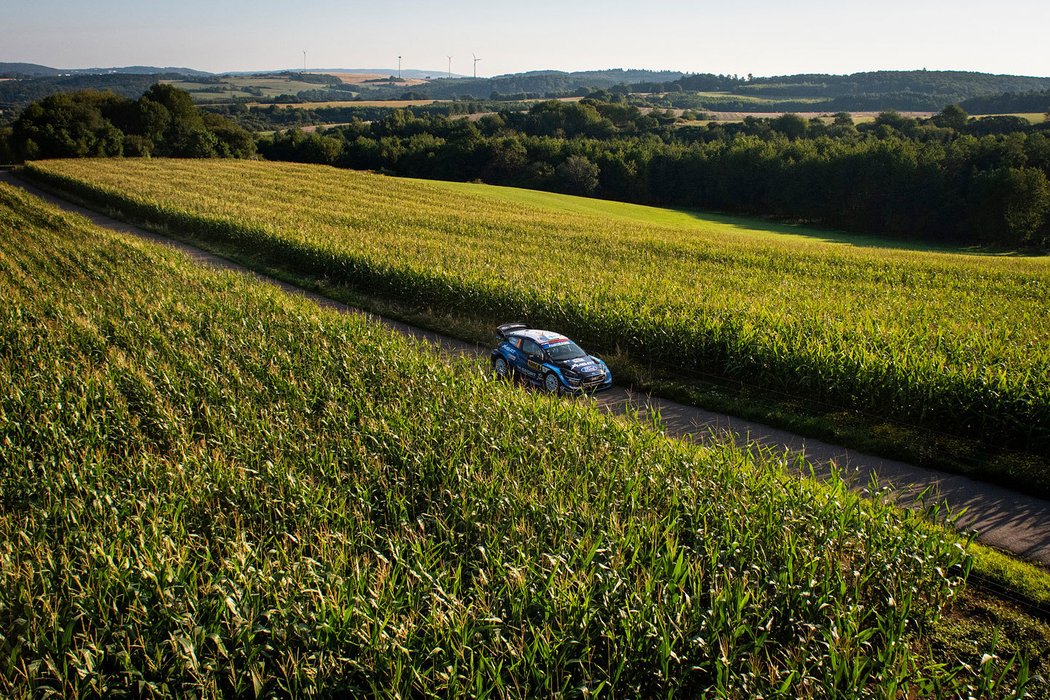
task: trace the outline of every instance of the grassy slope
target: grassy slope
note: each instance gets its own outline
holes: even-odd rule
[[[599,217],[644,225],[664,226],[699,235],[741,235],[753,240],[808,243],[817,242],[857,247],[967,254],[980,254],[973,248],[894,240],[881,237],[765,221],[747,217],[732,216],[696,211],[657,207],[533,190],[484,184],[423,180],[413,180],[435,187],[444,188],[453,194],[465,194],[482,197],[498,202],[508,202],[548,210]]]
[[[218,83],[203,83],[190,80],[168,81],[175,86],[190,93],[194,100],[205,103],[228,100],[234,97],[243,98],[253,98],[253,94],[245,91],[245,88],[256,88],[262,91],[263,96],[272,98],[282,94],[290,94],[294,95],[303,90],[315,90],[324,89],[329,86],[323,84],[304,82],[281,77],[265,78],[245,76],[224,78]],[[219,93],[209,91],[218,87],[224,90]]]
[[[630,694],[670,691],[854,695],[860,687],[891,692],[901,678],[915,692],[952,693],[986,682],[977,671],[931,660],[937,611],[957,582],[947,571],[961,556],[950,538],[889,507],[861,500],[838,484],[818,485],[788,477],[776,461],[728,447],[705,449],[668,440],[645,426],[608,417],[585,403],[560,401],[487,381],[469,361],[447,364],[434,351],[355,318],[320,309],[239,275],[203,270],[176,253],[91,227],[0,185],[0,281],[6,302],[0,312],[0,444],[0,691],[12,694],[202,693],[212,695],[323,692],[549,694],[604,689]]]

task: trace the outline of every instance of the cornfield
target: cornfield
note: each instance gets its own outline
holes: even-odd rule
[[[689,228],[525,204],[500,196],[500,189],[406,180],[321,167],[257,162],[137,160],[73,160],[32,163],[30,175],[141,219],[192,235],[244,247],[300,272],[442,309],[489,318],[513,318],[557,328],[602,351],[621,351],[638,360],[745,381],[753,386],[982,440],[989,445],[1040,453],[1050,448],[1050,267],[1047,260],[862,248],[773,236],[717,224]]]
[[[851,493],[840,481],[821,484],[793,478],[775,455],[674,442],[638,420],[613,418],[586,401],[569,402],[493,382],[477,360],[453,359],[364,320],[314,306],[245,276],[202,268],[176,252],[100,229],[0,184],[0,694],[13,697],[107,695],[304,696],[349,694],[471,696],[721,695],[799,697],[982,694],[995,690],[998,660],[944,663],[927,657],[924,636],[960,587],[969,564],[960,542],[915,514]]]

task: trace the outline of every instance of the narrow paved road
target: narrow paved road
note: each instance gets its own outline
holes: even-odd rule
[[[865,454],[749,421],[614,387],[596,400],[611,411],[620,412],[629,407],[645,415],[657,410],[667,434],[701,441],[713,434],[729,434],[740,443],[751,442],[802,457],[813,465],[818,474],[828,474],[833,463],[859,486],[867,486],[874,474],[881,485],[893,487],[903,505],[912,504],[917,495],[928,489],[926,504],[938,498],[955,512],[966,511],[958,520],[958,526],[967,531],[978,531],[980,542],[1015,553],[1019,557],[1050,566],[1050,501],[962,477]],[[471,354],[487,353],[488,349],[362,311],[320,295],[256,273],[238,264],[184,243],[170,239],[73,204],[39,189],[7,172],[0,172],[0,181],[17,186],[68,211],[83,215],[100,226],[171,246],[184,252],[197,261],[217,267],[244,272],[271,283],[289,292],[306,296],[321,305],[350,313],[360,313],[409,336],[427,340],[450,351]]]

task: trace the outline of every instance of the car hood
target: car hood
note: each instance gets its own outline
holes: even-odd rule
[[[584,376],[589,376],[600,373],[604,375],[604,369],[593,357],[582,357],[554,362],[560,369],[567,369]]]

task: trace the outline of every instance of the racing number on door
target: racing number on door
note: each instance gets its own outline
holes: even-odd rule
[[[522,345],[522,349],[526,357],[526,362],[528,370],[535,376],[539,376],[542,370],[541,351],[540,347],[533,340],[525,339]]]

